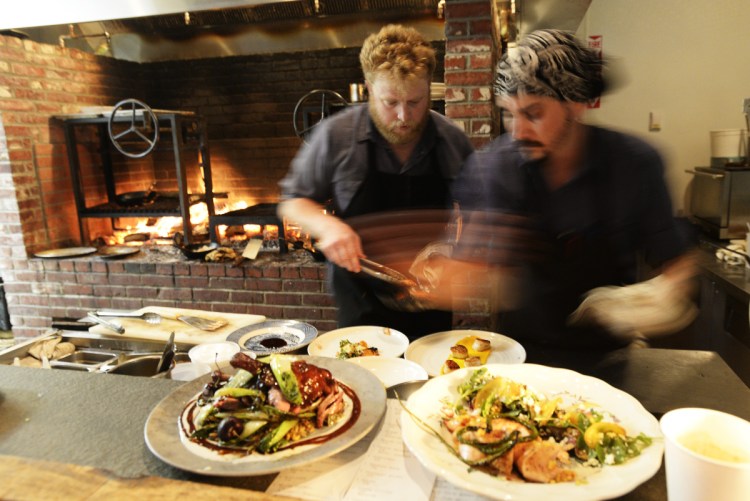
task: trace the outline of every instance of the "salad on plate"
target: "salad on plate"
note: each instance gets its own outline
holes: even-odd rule
[[[234,355],[230,363],[237,371],[230,376],[221,371],[215,371],[200,393],[186,405],[181,417],[181,429],[184,437],[192,444],[222,455],[272,454],[278,451],[322,442],[353,425],[359,413],[359,402],[355,393],[345,385],[334,378],[329,370],[287,355],[273,354],[265,359],[257,360],[241,352]]]
[[[652,438],[641,432],[631,434],[617,417],[599,405],[568,392],[546,395],[525,384],[503,375],[494,375],[484,367],[470,372],[458,381],[453,398],[443,398],[439,405],[436,428],[410,412],[420,426],[440,439],[454,455],[469,467],[506,480],[550,484],[569,482],[585,483],[587,476],[601,468],[625,463],[638,456],[652,444]]]

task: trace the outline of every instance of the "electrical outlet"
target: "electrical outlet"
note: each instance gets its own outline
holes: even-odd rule
[[[658,111],[653,111],[649,113],[649,131],[655,132],[662,130],[663,124],[663,115],[662,111],[656,110]]]
[[[749,114],[750,116],[750,98],[745,98],[744,101],[743,106],[743,110],[745,114]]]

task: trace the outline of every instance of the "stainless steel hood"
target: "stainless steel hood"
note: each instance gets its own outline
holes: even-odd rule
[[[87,0],[27,0],[0,15],[0,33],[22,36],[39,42],[59,45],[135,62],[146,62],[316,50],[360,46],[366,36],[389,22],[408,24],[418,29],[431,41],[445,40],[442,0],[138,0],[107,2]],[[541,27],[555,27],[572,30],[577,28],[591,0],[491,0],[497,3],[516,3],[516,30],[521,34]]]
[[[103,1],[78,0],[28,0],[12,9],[7,9],[0,20],[0,29],[13,29],[84,23],[119,19],[126,19],[174,14],[191,13],[234,8],[246,8],[266,4],[299,3],[295,0],[159,0]]]
[[[518,32],[522,35],[538,29],[553,28],[571,31],[576,31],[591,3],[591,0],[516,0],[518,12],[517,16]]]
[[[284,52],[293,52],[359,46],[368,35],[390,21],[413,25],[430,40],[443,40],[442,0],[248,0],[240,1],[174,0],[114,2],[97,2],[89,0],[75,0],[40,2],[31,0],[28,8],[20,7],[10,16],[1,16],[0,29],[16,30],[16,34],[44,43],[52,43],[131,61],[142,62]],[[50,4],[47,11],[38,11],[40,3]]]

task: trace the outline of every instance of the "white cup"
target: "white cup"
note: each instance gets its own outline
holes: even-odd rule
[[[750,498],[750,422],[735,416],[715,410],[698,408],[681,408],[666,413],[659,422],[665,441],[665,463],[668,499],[672,501],[744,501]]]

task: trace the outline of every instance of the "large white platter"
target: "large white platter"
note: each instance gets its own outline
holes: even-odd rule
[[[465,337],[473,335],[490,341],[492,350],[487,360],[487,364],[501,363],[518,364],[525,362],[526,353],[521,344],[509,337],[495,333],[477,330],[453,330],[428,335],[413,341],[405,352],[404,358],[415,362],[424,367],[431,377],[440,375],[441,368],[450,354],[450,348]]]
[[[308,347],[308,354],[317,356],[331,357],[335,358],[340,349],[340,341],[347,340],[353,343],[365,341],[369,347],[377,348],[380,357],[401,357],[409,345],[409,340],[403,333],[387,327],[375,326],[354,326],[337,329],[318,336]]]
[[[152,411],[147,420],[144,431],[146,443],[151,452],[163,461],[177,468],[202,475],[223,476],[242,476],[263,475],[306,464],[335,454],[349,447],[364,437],[380,420],[385,410],[386,393],[384,387],[373,373],[359,366],[346,361],[322,357],[294,356],[309,363],[329,370],[336,379],[353,390],[361,404],[361,412],[353,426],[331,439],[317,445],[306,445],[266,455],[256,454],[245,456],[223,456],[189,441],[183,437],[180,428],[180,420],[186,405],[198,394],[210,379],[210,375],[203,376],[178,388],[159,403]]]
[[[605,466],[588,476],[586,483],[541,484],[510,481],[471,469],[451,452],[443,442],[417,424],[406,411],[402,412],[401,421],[403,440],[411,451],[426,468],[457,486],[491,498],[507,501],[545,501],[555,499],[589,501],[614,498],[626,494],[653,476],[659,469],[663,454],[663,441],[658,421],[634,397],[611,386],[603,381],[568,370],[530,364],[505,365],[505,363],[486,366],[493,375],[505,377],[526,384],[550,397],[560,393],[575,395],[595,404],[619,418],[629,435],[645,434],[654,438],[654,442],[637,457],[621,465]],[[443,398],[456,399],[456,386],[478,368],[459,369],[447,375],[432,379],[409,397],[406,406],[421,419],[437,430],[439,426],[437,416]]]

